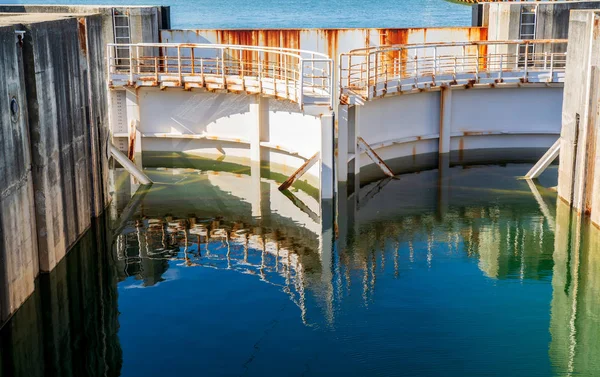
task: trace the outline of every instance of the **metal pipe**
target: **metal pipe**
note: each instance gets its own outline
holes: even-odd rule
[[[123,167],[142,184],[146,185],[147,184],[151,184],[152,182],[144,173],[115,146],[111,142],[110,147],[111,154],[116,161],[120,163]]]

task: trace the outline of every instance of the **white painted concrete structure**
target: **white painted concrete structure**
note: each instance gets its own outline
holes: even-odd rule
[[[544,41],[510,41],[442,43],[361,48],[341,55],[338,88],[333,87],[332,59],[309,51],[249,46],[174,44],[109,45],[109,79],[111,90],[111,123],[116,145],[141,165],[141,151],[185,153],[248,165],[252,162],[268,164],[270,170],[290,176],[316,154],[321,162],[309,169],[303,179],[321,190],[321,200],[334,198],[334,123],[337,127],[337,179],[346,183],[350,173],[357,177],[361,167],[405,157],[412,158],[400,172],[424,168],[421,158],[454,153],[446,161],[465,162],[465,151],[500,150],[500,160],[517,150],[546,149],[554,143],[560,133],[560,108],[565,67],[564,39]],[[361,137],[380,157],[364,155],[357,144]],[[330,100],[333,93],[340,93],[340,104]],[[125,58],[116,52],[125,48],[129,50]],[[496,162],[492,156],[483,156],[485,162]],[[334,122],[333,109],[337,109],[338,119]],[[378,177],[366,174],[363,181]]]
[[[562,93],[566,54],[546,52],[566,43],[562,41],[536,41],[480,42],[394,46],[356,50],[342,55],[340,70],[341,105],[339,109],[338,178],[342,183],[349,179],[349,173],[356,177],[361,168],[374,163],[363,151],[357,148],[357,140],[360,136],[386,161],[405,157],[412,158],[403,162],[403,171],[420,170],[428,165],[419,160],[419,156],[453,153],[446,160],[453,163],[467,163],[466,151],[496,150],[495,158],[506,159],[520,149],[524,150],[533,148],[548,149],[560,135]],[[505,46],[524,44],[525,48],[516,53],[508,52]],[[480,162],[494,162],[494,157],[480,152]],[[537,46],[544,46],[545,53],[535,54]],[[366,181],[376,178],[368,175]]]

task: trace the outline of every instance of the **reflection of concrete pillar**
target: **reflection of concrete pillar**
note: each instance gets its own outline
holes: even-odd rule
[[[439,141],[439,154],[446,154],[450,152],[450,136],[451,132],[452,112],[452,90],[446,87],[442,87],[440,93],[440,118]]]
[[[342,253],[347,245],[349,240],[357,231],[356,217],[357,209],[357,194],[348,195],[349,193],[347,185],[343,183],[338,185],[338,191],[336,196],[337,200],[337,221],[338,231],[339,249]]]
[[[257,161],[266,160],[265,155],[267,151],[261,152],[260,142],[269,142],[269,99],[256,95],[254,103],[250,104],[250,111],[254,124],[250,127],[252,127],[250,139],[251,161]]]
[[[321,190],[320,188],[321,199],[333,199],[334,195],[334,115],[332,114],[321,115],[321,142],[320,159],[321,165],[320,170],[320,174]]]
[[[251,189],[250,187],[251,197],[252,217],[256,218],[261,216],[261,178],[260,163],[252,160],[251,165]]]
[[[321,282],[323,283],[325,304],[328,322],[331,324],[333,321],[333,253],[334,229],[333,225],[334,217],[334,209],[335,207],[332,200],[321,200],[321,232],[319,246],[321,265]]]
[[[557,203],[555,237],[553,260],[554,264],[552,278],[552,295],[550,325],[551,342],[549,348],[549,353],[552,364],[557,368],[557,374],[568,374],[573,373],[585,375],[597,375],[597,373],[588,374],[579,369],[576,360],[582,358],[577,355],[585,352],[587,347],[595,342],[585,344],[578,341],[581,336],[577,323],[585,320],[585,314],[578,319],[578,301],[580,281],[580,277],[586,275],[580,269],[581,264],[580,257],[585,254],[581,241],[581,218],[571,211],[570,207],[558,198]]]
[[[438,215],[441,220],[448,211],[449,201],[450,179],[450,167],[449,163],[450,159],[450,153],[439,154],[438,177],[438,201],[437,205]]]

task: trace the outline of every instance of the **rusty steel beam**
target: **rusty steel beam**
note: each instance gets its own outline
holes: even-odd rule
[[[297,170],[284,182],[279,186],[279,191],[283,191],[286,190],[293,185],[293,183],[308,171],[315,163],[319,161],[320,152],[317,152],[308,160]]]
[[[394,177],[395,175],[383,160],[377,154],[365,141],[362,137],[357,137],[358,146],[362,148],[370,159],[378,165],[383,172],[390,177]]]

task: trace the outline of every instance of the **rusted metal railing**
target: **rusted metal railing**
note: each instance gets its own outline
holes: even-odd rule
[[[514,40],[512,41],[482,41],[383,46],[353,50],[340,56],[339,79],[340,93],[342,101],[350,94],[358,95],[368,100],[388,94],[427,89],[443,86],[485,84],[494,85],[502,83],[563,83],[566,64],[566,50],[567,40]]]
[[[224,90],[268,95],[293,101],[299,104],[301,108],[307,105],[326,105],[333,108],[333,61],[326,55],[310,51],[292,49],[236,45],[173,43],[108,44],[107,51],[109,82],[111,86],[151,86],[193,88],[203,88],[211,90]]]

